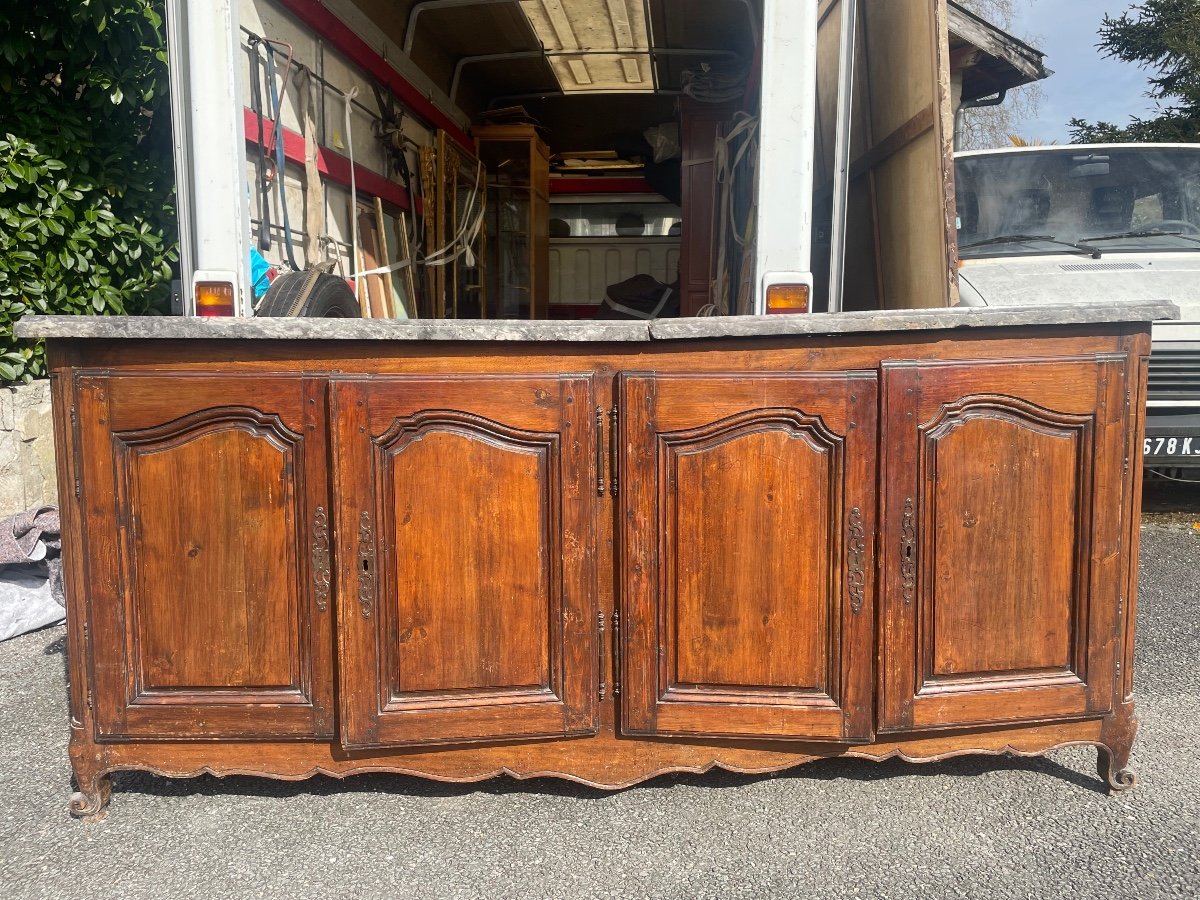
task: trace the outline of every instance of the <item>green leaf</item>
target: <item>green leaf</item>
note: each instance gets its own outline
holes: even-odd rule
[[[71,0],[61,4],[0,1],[0,363],[0,382],[23,381],[45,375],[44,352],[39,343],[15,341],[11,323],[26,313],[149,314],[165,311],[177,248],[166,51],[161,0]],[[61,80],[26,91],[27,78],[44,79],[47,74]]]

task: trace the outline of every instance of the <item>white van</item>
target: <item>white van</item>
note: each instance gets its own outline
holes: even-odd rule
[[[983,306],[1072,303],[1101,299],[1169,300],[1181,308],[1181,321],[1155,323],[1150,372],[1145,462],[1154,468],[1200,468],[1200,144],[1054,145],[956,154],[956,192],[961,304]]]

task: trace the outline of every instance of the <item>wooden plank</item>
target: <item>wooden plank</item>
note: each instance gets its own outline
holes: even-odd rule
[[[873,236],[877,261],[876,292],[869,306],[892,308],[951,305],[957,300],[956,235],[954,226],[952,122],[946,0],[936,0],[929,4],[900,4],[879,0],[860,0],[864,32],[859,54],[866,60],[862,89],[867,103],[866,114],[855,118],[855,124],[869,139],[865,152],[857,155],[852,173],[860,176],[852,191],[847,253],[852,256],[851,272],[858,264],[857,253],[868,259],[866,235]],[[861,298],[848,298],[853,306],[864,307]],[[870,205],[862,203],[862,191],[871,195]],[[866,222],[861,217],[869,208],[870,218]]]
[[[396,228],[400,258],[409,262],[402,271],[402,281],[405,292],[405,305],[408,318],[413,319],[418,318],[418,299],[416,287],[415,264],[409,239],[407,217],[402,211],[394,220]]]
[[[359,239],[359,250],[358,271],[374,269],[382,265],[379,247],[379,235],[374,213],[369,207],[361,205],[357,208]],[[387,301],[387,275],[373,274],[359,278],[360,305],[365,304],[368,318],[388,318]]]
[[[382,203],[378,198],[374,198],[374,212],[379,248],[380,265],[386,266],[392,263],[388,242],[386,225]],[[401,303],[395,283],[396,274],[390,271],[382,276],[385,284],[384,297],[384,305],[387,317],[392,318],[397,318]]]
[[[1046,77],[1046,71],[1041,63],[1042,54],[1003,31],[988,24],[965,10],[954,6],[948,6],[947,13],[948,29],[954,35],[993,57],[1009,64],[1032,81]]]

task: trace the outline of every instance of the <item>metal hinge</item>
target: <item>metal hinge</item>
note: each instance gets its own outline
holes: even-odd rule
[[[604,496],[605,490],[604,426],[604,411],[598,405],[595,409],[595,448],[596,486],[598,496]]]
[[[605,615],[602,611],[597,613],[598,677],[599,681],[598,690],[598,697],[601,702],[606,698],[607,688],[605,677],[605,647],[604,643],[605,621]]]
[[[94,711],[94,694],[93,689],[89,687],[87,692],[87,696],[86,700],[88,709]]]
[[[609,412],[610,431],[609,436],[610,464],[610,492],[613,497],[618,496],[618,450],[619,416],[618,407],[614,405]]]
[[[79,467],[80,463],[78,450],[72,453],[73,459],[73,492],[76,499],[81,498],[81,477]],[[77,430],[78,418],[77,407],[73,404],[70,409],[71,434],[72,447],[76,448],[75,439],[75,435]]]
[[[1124,422],[1128,422],[1129,415],[1131,404],[1131,391],[1126,389],[1125,396]],[[1130,467],[1130,455],[1127,453],[1123,461],[1123,475],[1127,475]]]
[[[621,690],[621,658],[620,627],[620,617],[618,611],[614,611],[612,615],[612,629],[614,652],[613,685],[612,691],[614,698],[620,696]]]

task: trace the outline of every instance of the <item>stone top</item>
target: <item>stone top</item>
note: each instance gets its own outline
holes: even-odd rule
[[[556,321],[378,320],[299,318],[104,317],[88,316],[27,316],[17,323],[14,334],[19,338],[128,340],[165,339],[416,341],[563,342],[631,342],[924,331],[956,329],[1115,323],[1138,323],[1179,319],[1179,309],[1171,303],[1146,301],[1107,301],[1083,304],[854,312],[786,315],[663,319],[651,321]]]

